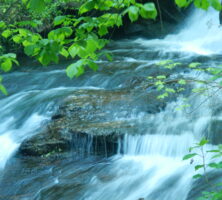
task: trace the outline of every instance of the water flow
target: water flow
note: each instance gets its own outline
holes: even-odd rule
[[[219,24],[219,12],[211,8],[207,11],[199,10],[195,11],[187,20],[185,25],[181,31],[177,34],[170,35],[166,36],[163,40],[156,39],[147,41],[148,40],[139,39],[135,42],[139,42],[139,43],[163,52],[179,52],[188,54],[193,53],[201,55],[220,54],[222,51],[222,28]]]
[[[99,162],[88,168],[85,173],[81,173],[70,177],[78,180],[76,185],[80,185],[81,196],[77,200],[137,200],[142,197],[148,200],[186,200],[189,192],[192,186],[193,166],[181,160],[184,154],[188,153],[188,148],[198,141],[205,133],[206,126],[210,121],[213,114],[211,104],[215,99],[210,98],[207,101],[204,96],[190,96],[188,101],[192,106],[185,110],[176,111],[176,108],[184,104],[182,96],[175,102],[169,103],[163,112],[156,114],[150,114],[143,112],[134,116],[142,125],[146,124],[144,133],[140,136],[136,131],[133,135],[126,134],[123,140],[119,144],[119,154],[109,159],[107,165],[101,168]],[[74,90],[72,82],[61,81],[60,71],[53,71],[54,78],[48,80],[46,85],[38,81],[49,76],[50,71],[43,74],[35,74],[35,80],[28,80],[26,84],[17,92],[13,87],[12,91],[17,93],[0,100],[1,115],[0,122],[0,144],[2,144],[0,150],[0,168],[4,168],[7,161],[16,150],[23,140],[41,131],[41,126],[44,121],[49,119],[51,114],[55,108],[57,100],[68,95]],[[218,35],[222,33],[218,25],[218,13],[210,9],[206,14],[204,11],[197,11],[189,20],[189,24],[179,34],[168,36],[162,40],[136,40],[136,43],[141,43],[145,46],[149,46],[150,49],[162,52],[173,51],[202,54],[220,53],[222,48],[218,44],[222,41]],[[98,74],[88,78],[92,75],[87,75],[81,79],[73,82],[80,88],[84,89],[84,86],[99,86],[108,89],[116,81],[119,83],[114,86],[118,87],[126,76],[132,76],[132,68],[127,69],[121,70],[122,63],[120,68],[110,74],[106,72],[98,72]],[[46,187],[39,189],[36,193],[36,188],[32,188],[35,195],[34,199],[52,199],[53,194],[59,189],[58,184],[65,191],[69,186],[69,180],[60,184],[60,180],[64,175],[59,173],[57,178],[49,185],[50,189],[55,187],[54,193],[49,191],[48,196],[41,195],[49,189]],[[22,79],[23,75],[14,73],[13,77],[21,76],[17,80],[23,84]],[[133,68],[135,75],[137,69],[144,70],[143,65]],[[201,107],[201,109],[197,109],[202,101],[206,101]],[[58,87],[58,82],[65,85],[61,88]],[[65,199],[62,192],[58,198]],[[128,66],[132,60],[124,61]],[[154,60],[145,60],[150,64]],[[88,176],[89,174],[94,174],[89,180]],[[29,77],[32,73],[24,73]],[[222,102],[219,96],[217,101]],[[197,73],[190,76],[196,77]],[[71,199],[76,199],[74,194]],[[38,180],[38,173],[36,177]]]

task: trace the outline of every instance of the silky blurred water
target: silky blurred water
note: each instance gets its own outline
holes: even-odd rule
[[[135,117],[141,126],[147,125],[142,135],[136,132],[130,135],[126,133],[118,148],[118,154],[109,158],[104,158],[92,156],[84,159],[73,158],[61,159],[49,163],[43,159],[27,158],[21,158],[14,156],[22,141],[40,132],[57,108],[62,99],[75,91],[91,89],[100,90],[120,89],[125,87],[127,81],[136,76],[146,77],[154,64],[162,60],[171,59],[182,62],[188,63],[202,56],[209,56],[202,63],[206,65],[213,65],[222,64],[222,57],[217,57],[222,51],[222,28],[218,27],[219,21],[217,12],[213,10],[206,11],[195,11],[178,34],[170,35],[163,39],[147,40],[143,39],[118,41],[113,43],[110,48],[115,58],[113,62],[99,61],[101,68],[97,73],[88,72],[78,79],[70,80],[66,77],[64,68],[66,64],[52,66],[43,71],[40,67],[30,69],[26,65],[27,72],[23,69],[4,75],[4,81],[10,95],[6,96],[1,95],[0,106],[0,199],[5,200],[17,199],[22,200],[52,200],[137,200],[141,198],[148,200],[186,200],[192,187],[194,170],[192,165],[182,160],[183,156],[188,153],[188,148],[196,143],[206,134],[205,129],[212,119],[213,113],[213,105],[221,103],[221,95],[207,99],[203,96],[190,96],[187,100],[192,106],[184,110],[175,110],[184,103],[183,96],[179,97],[177,101],[169,103],[164,110],[156,114],[147,113],[142,110],[133,114],[133,107],[126,112],[131,113],[125,121]],[[201,72],[192,72],[184,75],[194,77],[207,77]],[[118,109],[111,112],[113,117],[118,116]],[[206,102],[199,108],[199,103]],[[217,93],[213,89],[211,93]],[[142,105],[148,103],[144,101]]]

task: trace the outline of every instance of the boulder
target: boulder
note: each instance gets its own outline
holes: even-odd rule
[[[28,156],[47,156],[69,151],[71,151],[79,155],[85,155],[92,154],[109,156],[117,153],[118,145],[124,134],[142,134],[145,132],[147,125],[149,124],[138,119],[137,114],[143,112],[147,114],[159,112],[161,110],[165,107],[166,103],[162,100],[158,101],[156,98],[158,94],[156,91],[145,92],[141,90],[139,95],[136,91],[132,92],[125,90],[106,91],[104,90],[80,90],[75,92],[64,100],[61,104],[57,112],[53,115],[51,120],[42,132],[24,141],[21,145],[19,151],[20,154]]]

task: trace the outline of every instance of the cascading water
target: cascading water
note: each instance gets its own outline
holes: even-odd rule
[[[190,16],[185,25],[179,33],[175,35],[169,35],[162,40],[157,39],[146,41],[139,39],[137,40],[140,44],[145,45],[148,47],[152,47],[161,51],[166,52],[171,52],[175,51],[188,54],[193,53],[204,55],[216,54],[220,54],[222,52],[221,45],[222,40],[221,37],[222,31],[222,27],[220,26],[218,12],[211,8],[207,11],[198,10],[194,14]]]
[[[0,173],[0,199],[8,200],[12,199],[47,200],[55,199],[62,200],[137,200],[141,198],[148,200],[189,200],[189,193],[192,188],[193,165],[181,160],[187,152],[188,148],[205,135],[205,131],[213,116],[212,103],[218,105],[221,100],[220,95],[209,98],[202,96],[190,96],[187,101],[193,106],[185,110],[175,110],[179,106],[185,104],[180,96],[177,101],[169,103],[164,110],[156,114],[152,114],[141,111],[133,114],[128,118],[136,118],[140,125],[147,125],[142,135],[126,133],[123,140],[119,142],[119,154],[104,160],[94,160],[94,158],[88,158],[89,160],[66,163],[60,162],[36,167],[37,161],[30,161],[35,173],[20,173],[24,166],[20,160],[12,157],[18,148],[22,141],[40,132],[42,127],[49,119],[56,108],[58,101],[78,89],[111,89],[122,88],[127,77],[132,77],[132,70],[134,70],[134,75],[145,76],[151,65],[155,62],[169,58],[169,52],[178,52],[176,60],[185,61],[190,56],[218,54],[222,52],[222,28],[218,27],[219,23],[217,11],[209,10],[208,12],[202,11],[196,11],[189,19],[184,29],[176,35],[170,35],[163,39],[150,40],[138,39],[134,41],[125,41],[115,44],[120,50],[112,50],[118,59],[114,62],[112,72],[101,70],[95,74],[87,73],[79,79],[71,81],[65,76],[65,72],[58,67],[44,72],[32,70],[25,72],[14,72],[4,76],[5,83],[11,95],[0,99]],[[186,76],[196,77],[197,75],[202,77],[207,75],[200,73],[192,72]],[[153,58],[153,52],[160,57]],[[112,115],[117,117],[114,109]],[[101,64],[108,64],[101,60]],[[205,103],[200,107],[201,101]],[[133,63],[132,68],[128,67]],[[128,112],[132,112],[130,107]],[[217,62],[222,63],[221,59]]]

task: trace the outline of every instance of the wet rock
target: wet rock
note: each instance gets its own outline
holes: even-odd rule
[[[207,179],[207,181],[205,177],[202,177],[198,179],[192,183],[192,187],[187,196],[186,200],[196,200],[201,197],[203,196],[203,192],[220,191],[221,189],[221,187],[219,183],[221,183],[221,170],[217,170],[219,171],[214,171],[206,174]]]
[[[209,126],[208,129],[208,134],[210,142],[215,145],[220,144],[222,143],[222,120],[218,119],[215,119],[211,121]]]
[[[143,112],[147,115],[150,113],[157,113],[165,107],[166,103],[162,100],[158,101],[156,98],[158,94],[156,91],[141,90],[132,92],[126,90],[106,91],[102,90],[79,90],[64,100],[50,122],[41,133],[24,141],[20,147],[19,153],[23,155],[34,156],[48,156],[64,152],[71,151],[79,155],[85,155],[94,154],[108,156],[117,153],[118,142],[120,142],[124,134],[143,134],[149,124],[138,119],[137,114]]]

